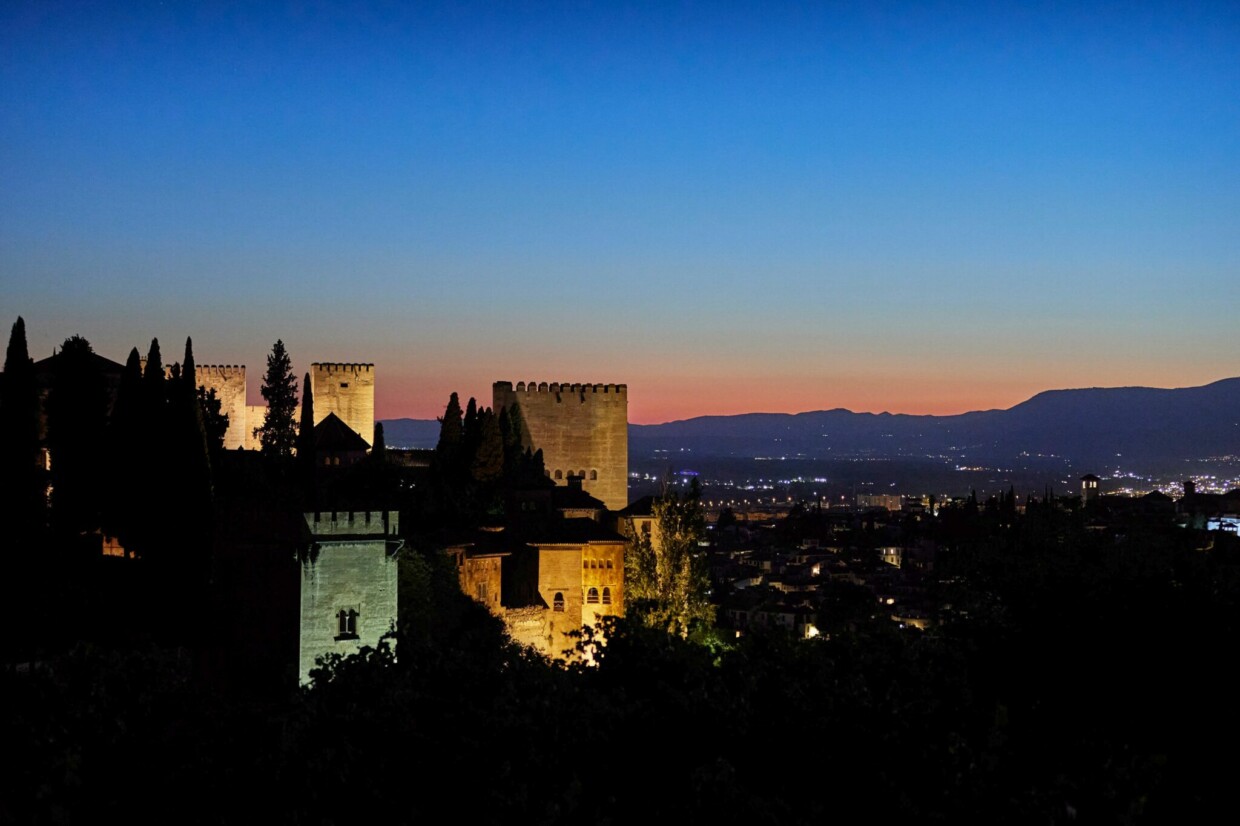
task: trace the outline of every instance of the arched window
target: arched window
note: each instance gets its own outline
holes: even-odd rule
[[[590,563],[589,559],[587,559],[583,558],[583,569],[587,569],[590,567]]]
[[[586,479],[586,470],[582,469],[578,471],[577,476],[582,479]]]
[[[557,480],[561,480],[563,477],[562,471],[558,469],[554,471],[554,478]]]
[[[587,603],[592,604],[599,604],[599,593],[597,588],[591,587],[587,593]]]
[[[342,609],[337,613],[338,627],[338,633],[336,639],[353,639],[357,638],[357,623],[358,611],[351,609]]]
[[[611,592],[609,587],[604,587],[602,593],[602,604],[606,605],[610,605],[612,600],[611,597]]]
[[[562,592],[557,592],[554,597],[553,604],[553,611],[558,612],[564,612],[565,608],[565,601]]]
[[[606,568],[609,569],[613,569],[613,560],[607,558],[606,563]]]
[[[593,481],[598,479],[598,471],[595,469],[591,469],[589,478]]]

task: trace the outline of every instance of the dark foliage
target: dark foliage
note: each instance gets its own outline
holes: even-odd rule
[[[43,526],[45,481],[38,465],[39,445],[39,407],[33,363],[28,353],[24,320],[20,316],[13,325],[6,353],[3,378],[0,382],[0,498],[13,515],[8,529],[19,542],[32,536]]]
[[[290,358],[281,340],[276,340],[267,359],[267,368],[261,388],[261,393],[267,404],[266,418],[263,425],[254,431],[260,438],[262,454],[270,457],[287,458],[293,454],[296,444],[296,431],[294,425],[294,417],[298,407],[297,382],[292,372]]]

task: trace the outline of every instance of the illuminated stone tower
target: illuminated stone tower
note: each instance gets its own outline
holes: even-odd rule
[[[374,365],[370,363],[312,363],[310,374],[314,411],[314,421],[316,425],[332,412],[369,444],[374,442]]]
[[[397,554],[403,544],[398,538],[398,513],[394,511],[341,511],[303,514],[312,541],[301,558],[301,610],[299,640],[299,674],[301,683],[306,683],[317,659],[332,653],[349,655],[363,646],[374,646],[395,624],[397,617]]]
[[[221,405],[221,413],[228,415],[228,424],[223,445],[226,450],[233,450],[247,446],[247,435],[251,427],[261,426],[261,420],[253,425],[248,423],[246,397],[246,365],[197,365],[196,370],[196,379],[199,385],[209,390],[214,390]]]
[[[499,381],[493,384],[493,406],[496,411],[515,403],[519,405],[530,445],[543,451],[544,464],[550,478],[559,485],[565,485],[569,476],[583,476],[583,489],[613,510],[623,509],[628,503],[627,387],[623,384],[585,384],[518,382]]]

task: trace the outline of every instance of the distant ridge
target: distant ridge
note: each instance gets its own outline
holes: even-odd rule
[[[1149,462],[1166,463],[1185,459],[1240,454],[1240,378],[1228,378],[1200,387],[1169,389],[1137,387],[1048,390],[1008,409],[977,411],[947,416],[854,412],[839,408],[794,414],[762,413],[700,417],[657,425],[630,426],[630,453],[635,456],[651,455],[657,450],[689,450],[701,456],[763,457],[800,455],[812,458],[881,457],[941,455],[1003,460],[1024,454],[1065,456],[1080,462]]]
[[[882,413],[856,413],[842,408],[798,413],[757,413],[703,416],[654,425],[629,425],[631,457],[649,457],[657,451],[689,450],[700,456],[737,457],[803,456],[817,458],[944,456],[1007,460],[1024,454],[1060,456],[1079,462],[1104,464],[1161,463],[1240,454],[1240,378],[1227,378],[1204,386],[1173,389],[1137,387],[1046,390],[1008,409],[993,409],[946,416]],[[433,448],[438,440],[439,421],[404,418],[383,421],[386,443],[394,447]]]

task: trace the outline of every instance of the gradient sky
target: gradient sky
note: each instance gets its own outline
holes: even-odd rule
[[[158,335],[167,358],[192,334],[199,363],[247,363],[255,401],[265,354],[282,337],[300,375],[312,360],[376,362],[378,416],[435,417],[453,390],[488,400],[493,379],[627,382],[632,422],[655,422],[701,414],[834,408],[930,414],[1012,405],[1045,388],[1118,385],[1191,386],[1240,373],[1240,3],[1024,4],[729,3],[573,4],[375,4],[73,3],[9,0],[0,5],[0,321],[24,315],[36,356],[78,332],[116,361]]]

